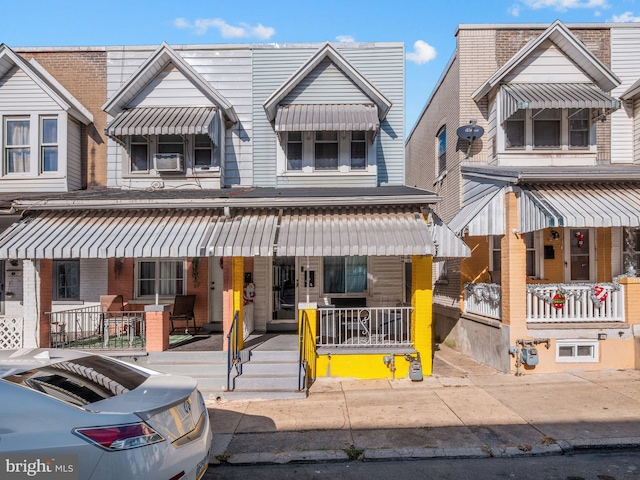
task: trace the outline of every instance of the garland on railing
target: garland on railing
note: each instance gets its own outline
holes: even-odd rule
[[[499,306],[501,299],[501,289],[500,285],[491,283],[465,283],[464,288],[466,291],[478,301],[482,301],[490,303],[493,306]]]
[[[590,299],[596,308],[601,308],[604,303],[604,298],[606,298],[606,293],[601,292],[607,292],[606,287],[610,287],[611,291],[619,291],[621,287],[617,278],[614,282],[601,283],[596,285],[592,284],[577,283],[569,284],[543,284],[545,285],[531,284],[527,285],[527,292],[542,300],[549,305],[553,304],[554,297],[557,293],[567,300],[571,298],[581,301],[585,293],[588,293]],[[541,289],[554,291],[553,295],[546,295]],[[587,287],[587,289],[582,289],[578,290],[574,287]]]

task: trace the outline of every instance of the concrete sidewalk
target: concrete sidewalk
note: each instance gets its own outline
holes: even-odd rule
[[[316,380],[307,399],[208,403],[214,434],[210,463],[241,464],[394,459],[494,457],[521,455],[546,455],[609,449],[640,449],[640,370],[571,373],[516,376],[497,372],[443,346],[434,358],[434,375],[421,382],[412,382],[408,379],[371,381],[322,379]]]

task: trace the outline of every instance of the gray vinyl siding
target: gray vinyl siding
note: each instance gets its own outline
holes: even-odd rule
[[[52,112],[59,111],[60,108],[47,93],[46,93],[27,75],[15,66],[9,73],[0,79],[0,114],[15,114],[37,112],[47,113]]]
[[[640,64],[638,60],[638,52],[640,45],[640,29],[636,28],[612,27],[611,32],[611,67],[622,83],[611,92],[613,96],[617,98],[621,95],[640,78]],[[634,153],[633,115],[623,107],[611,114],[611,163],[629,163],[637,160],[638,153]]]
[[[82,185],[81,160],[81,128],[79,123],[69,117],[67,128],[67,158],[66,160],[68,176],[68,190],[77,190],[81,189]]]
[[[247,47],[240,46],[236,48],[195,46],[191,47],[172,46],[172,48],[233,106],[240,120],[226,131],[225,142],[224,177],[222,181],[225,186],[242,185],[247,186],[253,185],[252,156],[252,123],[251,50]],[[107,51],[107,98],[111,98],[118,89],[128,80],[155,49],[154,47],[109,47]],[[121,147],[108,138],[107,186],[122,186],[122,157]],[[179,75],[169,76],[161,84],[162,90],[152,93],[146,89],[138,95],[146,95],[150,102],[152,97],[159,101],[163,91],[170,83],[172,88],[177,87],[172,94],[181,101],[195,98],[192,84],[188,82],[180,82]]]
[[[634,114],[633,125],[633,143],[634,147],[633,152],[633,159],[634,163],[640,163],[640,97],[634,100],[633,108],[633,112],[638,112]]]
[[[372,298],[366,303],[370,306],[383,306],[388,307],[403,302],[404,288],[404,262],[402,257],[396,256],[390,256],[388,257],[371,257],[369,262],[371,283],[370,284]]]
[[[331,177],[331,186],[368,186],[388,184],[404,185],[404,47],[399,44],[333,44],[349,63],[390,100],[394,104],[381,124],[377,153],[378,179],[365,176],[355,177],[347,175]],[[320,48],[323,44],[278,45],[255,46],[253,52],[253,73],[254,95],[253,101],[254,123],[254,185],[259,186],[298,187],[327,187],[327,176],[308,175],[303,177],[287,178],[278,183],[276,168],[277,139],[273,125],[268,121],[263,106],[264,101]],[[313,87],[305,99],[320,98],[323,103],[340,102],[344,97],[344,80],[331,82],[331,71],[326,71],[327,76],[321,75],[307,79]],[[354,91],[350,87],[346,92],[346,98],[353,98]],[[323,93],[325,86],[328,91]]]
[[[334,104],[338,103],[353,104],[371,103],[371,101],[363,91],[356,85],[329,59],[325,59],[283,100],[282,104]]]

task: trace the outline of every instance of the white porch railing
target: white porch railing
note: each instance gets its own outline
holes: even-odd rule
[[[328,347],[351,348],[392,346],[409,347],[413,345],[411,337],[411,319],[412,307],[370,307],[344,308],[324,307],[318,309],[318,320],[317,347]]]
[[[24,345],[23,339],[24,339],[24,318],[5,317],[0,319],[0,350],[7,349],[15,349],[22,348]]]
[[[501,285],[492,283],[466,283],[464,287],[464,309],[465,313],[471,313],[499,320],[501,320]]]
[[[577,285],[527,285],[527,308],[526,319],[528,323],[599,322],[625,322],[624,301],[624,290],[622,286],[616,283],[597,284],[598,292],[594,289],[596,285],[583,284]]]

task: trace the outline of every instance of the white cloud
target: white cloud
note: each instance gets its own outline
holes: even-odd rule
[[[507,10],[509,14],[515,17],[518,17],[520,13],[520,6],[516,4],[515,4],[510,7]]]
[[[349,35],[339,35],[335,37],[338,42],[355,42],[355,40],[353,36]]]
[[[406,53],[406,59],[419,65],[426,63],[432,60],[436,57],[437,53],[434,47],[430,45],[422,40],[417,40],[414,44],[414,51]]]
[[[249,25],[245,23],[241,23],[236,26],[229,24],[221,18],[207,19],[197,19],[192,23],[184,18],[176,18],[173,25],[178,28],[191,30],[196,35],[205,35],[210,28],[217,29],[221,36],[226,39],[245,38],[256,38],[262,40],[268,39],[275,34],[275,29],[271,27],[266,27],[261,24],[254,26]]]
[[[570,9],[584,8],[588,9],[605,8],[609,8],[608,0],[520,0],[524,5],[532,9],[552,8],[558,11],[566,11]]]
[[[627,11],[620,15],[613,15],[611,21],[614,22],[640,22],[640,16],[634,16],[632,12],[631,11]]]

